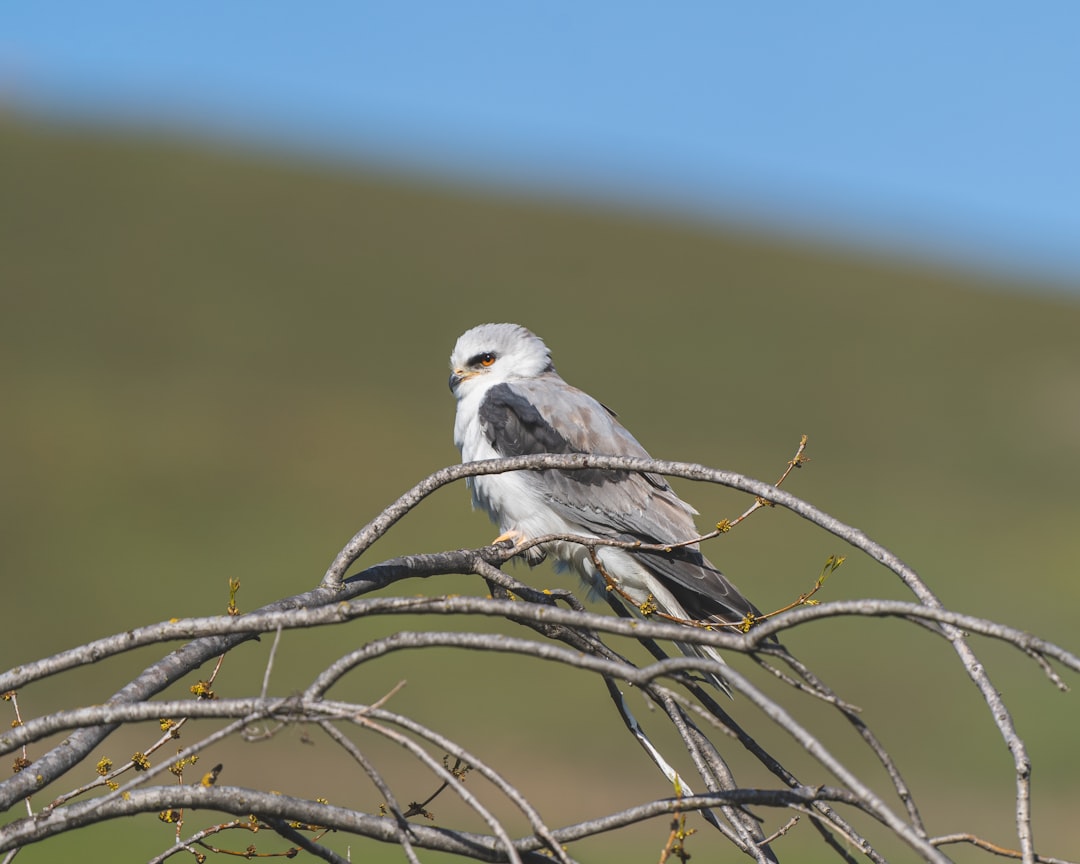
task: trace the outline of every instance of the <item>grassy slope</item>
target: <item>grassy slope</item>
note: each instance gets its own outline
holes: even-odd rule
[[[1075,479],[1080,449],[1080,307],[1010,294],[1014,286],[903,262],[886,262],[752,235],[625,214],[533,202],[163,140],[38,127],[9,119],[0,124],[0,221],[3,269],[0,362],[6,416],[0,432],[0,533],[8,615],[36,623],[31,632],[9,625],[0,633],[0,665],[8,665],[139,623],[222,608],[227,575],[240,575],[245,609],[314,583],[342,541],[399,492],[430,471],[454,460],[445,359],[459,331],[483,320],[520,320],[547,338],[563,376],[607,401],[657,456],[706,462],[768,479],[779,472],[802,432],[811,434],[811,464],[789,488],[863,528],[917,566],[948,605],[1031,629],[1075,648]],[[855,700],[911,770],[915,791],[943,809],[926,814],[932,831],[968,828],[1007,840],[1011,765],[989,721],[976,708],[972,689],[934,640],[897,626],[837,624],[798,634],[791,644]],[[637,801],[666,792],[594,701],[597,724],[560,711],[555,700],[581,681],[458,655],[435,670],[406,663],[354,685],[356,699],[373,699],[398,676],[411,682],[395,704],[499,758],[515,780],[538,771],[521,736],[556,747],[538,794],[586,753],[617,753],[617,765],[550,797],[551,820],[600,813],[595,799]],[[1037,829],[1049,852],[1067,854],[1065,814],[1080,804],[1059,749],[1080,720],[1075,698],[1054,693],[1033,666],[988,648],[994,682],[1011,698],[1037,761]],[[836,543],[770,511],[711,552],[760,605],[775,608],[804,590]],[[481,543],[492,531],[452,488],[391,534],[380,555]],[[337,653],[402,621],[290,640],[276,679],[283,692],[302,683],[300,660]],[[830,581],[827,598],[904,595],[884,572],[853,559]],[[65,683],[83,698],[104,698],[144,656]],[[493,677],[514,733],[474,729],[475,700],[491,698]],[[720,490],[688,489],[707,522],[736,513],[744,502]],[[231,665],[235,677],[257,674],[265,655],[254,649]],[[43,688],[23,696],[28,713],[44,710],[62,695]],[[979,795],[962,820],[946,818],[959,794]],[[478,590],[472,581],[404,590]],[[538,570],[534,579],[561,585],[560,577]]]

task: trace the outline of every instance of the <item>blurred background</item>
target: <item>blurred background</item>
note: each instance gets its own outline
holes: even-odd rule
[[[10,4],[0,12],[0,548],[7,622],[0,631],[3,668],[143,623],[223,611],[234,576],[243,610],[314,586],[343,542],[399,494],[433,470],[456,461],[446,360],[458,334],[481,321],[516,320],[546,338],[562,376],[611,405],[653,454],[776,479],[805,432],[811,461],[786,488],[859,527],[912,564],[949,607],[1030,630],[1076,651],[1077,467],[1080,462],[1080,120],[1075,109],[1077,9],[1061,2],[1022,8],[990,3],[735,7],[644,4],[188,3],[173,8],[110,2]],[[574,822],[672,793],[612,714],[596,681],[534,663],[453,654],[398,657],[346,679],[339,695],[368,703],[407,678],[391,706],[458,738],[527,791],[550,823]],[[966,830],[1014,847],[1012,759],[955,656],[929,633],[893,622],[831,622],[793,633],[788,645],[863,712],[902,765],[933,834]],[[1077,703],[1016,652],[972,639],[1032,749],[1036,840],[1045,855],[1077,855]],[[761,608],[779,608],[810,588],[827,556],[852,551],[783,512],[763,511],[708,552]],[[298,729],[267,745],[233,745],[207,757],[226,763],[221,782],[251,783],[372,811],[381,802],[325,741],[305,745]],[[372,550],[370,560],[489,542],[493,529],[456,486],[438,493]],[[173,829],[149,817],[24,849],[19,861],[146,859],[170,843]],[[432,622],[395,619],[285,636],[275,665],[274,693],[304,687],[315,666],[379,635]],[[161,652],[148,651],[28,688],[19,696],[25,716],[106,697]],[[855,554],[828,582],[822,599],[906,596],[890,573]],[[665,821],[574,848],[587,861],[656,859],[668,833]],[[820,708],[785,697],[852,767],[876,777],[869,755]],[[236,696],[258,687],[269,647],[264,642],[230,654],[215,690]],[[368,742],[404,800],[423,799],[437,784],[374,739]],[[706,528],[748,504],[725,490],[681,484]],[[808,763],[739,701],[732,713],[799,769]],[[102,750],[118,762],[155,737],[150,728],[113,737]],[[792,860],[814,861],[820,845],[806,825],[782,841]],[[400,585],[402,593],[486,592],[477,579]],[[743,754],[729,754],[746,786],[771,783]],[[537,586],[576,587],[546,568],[518,571]],[[702,831],[687,846],[708,861],[726,846]],[[400,861],[398,849],[353,843],[366,860]],[[440,798],[434,824],[459,824],[466,817]],[[497,624],[437,621],[438,628]]]

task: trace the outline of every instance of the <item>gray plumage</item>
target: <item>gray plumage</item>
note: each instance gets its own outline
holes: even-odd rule
[[[583,453],[650,458],[647,452],[607,407],[558,376],[545,343],[525,328],[514,324],[486,324],[473,328],[460,337],[451,357],[451,387],[458,401],[454,438],[465,461],[540,453]],[[684,542],[699,536],[692,517],[696,511],[678,497],[664,478],[654,474],[589,469],[581,471],[511,472],[474,478],[470,484],[475,504],[486,510],[504,534],[519,540],[557,533],[593,536],[661,545]],[[618,588],[639,605],[652,596],[661,611],[676,618],[730,624],[761,613],[703,556],[696,544],[667,552],[635,552],[599,546],[596,554]],[[533,564],[549,553],[560,564],[573,568],[596,589],[604,589],[605,582],[582,545],[558,541],[526,552]],[[721,660],[714,650],[679,645],[684,651]]]

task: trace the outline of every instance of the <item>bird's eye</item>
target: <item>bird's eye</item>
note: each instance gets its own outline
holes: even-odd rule
[[[485,353],[479,356],[479,363],[484,367],[489,367],[493,365],[496,359],[495,355],[491,353]]]

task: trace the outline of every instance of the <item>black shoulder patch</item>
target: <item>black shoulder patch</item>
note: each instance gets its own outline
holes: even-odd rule
[[[479,406],[479,419],[485,436],[499,455],[509,457],[523,455],[584,453],[589,452],[573,444],[549,423],[529,399],[510,385],[504,383],[493,386],[487,393]],[[628,481],[632,475],[627,472],[596,469],[570,470],[554,470],[543,472],[562,492],[552,494],[565,500],[572,494],[570,490]],[[668,488],[661,477],[659,486],[645,475],[656,488]]]
[[[498,384],[488,391],[479,408],[479,415],[485,435],[496,451],[504,457],[545,453],[568,453],[574,451],[565,438],[550,425],[530,401],[507,384]]]

